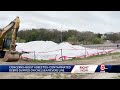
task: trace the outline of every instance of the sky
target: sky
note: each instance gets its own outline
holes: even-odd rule
[[[68,30],[72,29],[80,31],[90,31],[96,33],[100,33],[115,32],[120,32],[120,11],[0,11],[0,28],[4,28],[6,26],[13,20],[18,16],[20,17],[20,26],[19,30],[27,29],[38,28],[56,29],[61,30]]]

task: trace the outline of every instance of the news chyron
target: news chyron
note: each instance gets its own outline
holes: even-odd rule
[[[120,65],[0,65],[0,72],[47,72],[45,73],[50,72],[59,72],[74,73],[120,73]]]

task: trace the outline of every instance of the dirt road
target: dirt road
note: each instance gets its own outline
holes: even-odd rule
[[[79,74],[63,73],[8,73],[10,72],[5,73],[1,72],[0,75],[0,79],[113,79],[120,78],[120,74],[118,73],[100,73],[84,74]],[[89,59],[79,60],[66,61],[60,62],[46,63],[42,63],[30,62],[26,61],[10,62],[6,62],[0,61],[0,64],[5,64],[3,65],[8,64],[43,64],[41,65],[46,64],[75,64],[73,65],[80,64],[80,65],[83,64],[92,65],[107,64],[115,65],[118,64],[116,65],[120,64],[120,54],[115,54],[117,55],[108,55],[101,57]]]

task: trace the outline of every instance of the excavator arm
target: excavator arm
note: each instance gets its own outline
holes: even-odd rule
[[[20,52],[19,54],[16,50],[16,39],[18,30],[20,26],[20,21],[19,17],[15,17],[17,18],[15,19],[9,24],[1,30],[0,35],[0,50],[1,52],[5,52],[4,61],[18,61],[20,57]],[[4,40],[6,39],[6,35],[11,31],[12,31],[12,36],[11,41],[9,46],[10,46],[8,50],[6,51],[4,51],[5,47],[4,49],[4,42],[5,44]]]
[[[15,51],[16,49],[16,42],[17,34],[19,27],[20,21],[18,16],[14,21],[15,24],[14,25],[13,29],[12,38],[10,46],[10,52],[11,50]]]
[[[14,45],[15,47],[15,41],[17,36],[17,32],[19,28],[20,21],[19,17],[15,17],[17,18],[15,19],[9,24],[1,30],[0,39],[0,50],[3,50],[3,43],[6,36],[10,31],[14,31],[12,33],[12,40],[11,38],[12,42],[11,40],[10,50],[14,50],[15,49]],[[13,49],[13,47],[14,47],[14,48]]]

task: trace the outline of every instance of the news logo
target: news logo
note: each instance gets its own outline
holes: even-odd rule
[[[105,71],[105,65],[100,65],[100,69],[101,71]]]
[[[80,71],[83,72],[89,71],[88,70],[89,66],[83,65],[80,66]]]
[[[100,72],[105,72],[106,69],[109,69],[104,66],[106,65],[101,64],[100,67]]]
[[[99,65],[75,65],[72,70],[71,73],[95,73],[95,71],[98,66]]]

